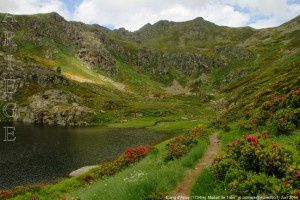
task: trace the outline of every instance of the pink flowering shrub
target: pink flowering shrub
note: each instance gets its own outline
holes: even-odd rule
[[[165,161],[168,161],[176,159],[181,157],[187,154],[193,146],[193,145],[198,143],[197,138],[201,135],[207,134],[206,133],[203,128],[204,127],[200,125],[188,133],[181,136],[179,136],[170,141],[167,145],[167,155],[165,159]]]
[[[238,140],[234,140],[227,148],[226,151],[222,152],[214,161],[212,168],[217,179],[225,183],[226,187],[231,193],[239,195],[253,195],[251,196],[260,195],[291,195],[296,193],[296,189],[299,188],[299,178],[300,173],[294,165],[292,153],[281,146],[274,143],[269,139],[270,135],[248,135],[243,138]]]
[[[150,152],[152,148],[149,146],[140,146],[130,149],[128,149],[124,154],[125,162],[127,165],[135,162],[146,155]]]
[[[296,90],[289,93],[286,98],[286,106],[288,106],[292,108],[300,108],[300,88]]]
[[[19,186],[14,188],[10,190],[0,190],[0,200],[4,200],[9,199],[21,194],[32,192],[32,193],[35,192],[39,191],[45,185],[41,184],[35,184],[37,185],[29,186]],[[32,199],[35,197],[33,196],[30,198]]]
[[[262,109],[262,110],[275,112],[276,111],[280,109],[285,107],[286,103],[285,105],[286,98],[284,97],[282,97],[278,96],[280,97],[275,97],[272,99],[264,103],[263,102]]]
[[[288,134],[295,130],[296,126],[296,122],[297,120],[294,111],[290,109],[281,109],[274,114],[272,118],[269,122],[268,126],[270,127],[272,133],[277,134]]]
[[[255,129],[260,126],[267,126],[270,130],[271,133],[278,134],[289,134],[298,127],[300,127],[300,89],[297,89],[282,97],[281,96],[275,97],[270,100],[263,103],[257,114],[250,115],[248,114],[244,117],[249,119],[248,123],[251,129]]]
[[[104,163],[100,164],[100,169],[97,171],[88,174],[83,176],[83,181],[88,183],[93,181],[95,179],[100,177],[112,175],[118,172],[124,168],[125,167],[138,161],[145,156],[150,153],[153,148],[150,146],[137,146],[139,147],[132,148],[127,150],[120,156],[114,160]]]

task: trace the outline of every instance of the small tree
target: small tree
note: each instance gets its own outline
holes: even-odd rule
[[[61,74],[61,70],[62,72],[61,67],[57,67],[56,70],[57,73]]]

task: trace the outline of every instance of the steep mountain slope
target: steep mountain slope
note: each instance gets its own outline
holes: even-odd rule
[[[9,103],[17,103],[16,115],[11,117],[4,113],[0,115],[2,121],[19,121],[41,125],[62,126],[105,125],[117,127],[146,127],[156,130],[168,131],[180,134],[201,123],[210,132],[219,131],[220,140],[225,144],[229,144],[233,147],[239,143],[236,139],[243,138],[251,151],[245,150],[247,160],[254,161],[255,172],[245,169],[245,173],[261,173],[256,167],[260,164],[266,169],[277,159],[287,159],[281,153],[280,145],[288,150],[290,156],[287,163],[277,161],[275,167],[285,170],[290,167],[298,171],[287,178],[298,181],[299,166],[289,166],[299,161],[300,95],[300,63],[299,46],[300,16],[278,27],[256,30],[248,27],[242,28],[233,28],[215,25],[200,18],[191,21],[178,23],[166,21],[146,25],[136,32],[129,32],[124,29],[110,30],[97,25],[88,25],[77,22],[68,22],[56,13],[15,16],[16,21],[0,23],[0,37],[2,44],[0,48],[0,76],[5,80],[14,80],[15,91],[0,96],[1,110]],[[111,175],[119,170],[115,163],[109,164],[106,179],[97,178],[92,174],[60,182],[55,185],[18,188],[7,194],[18,199],[31,198],[54,199],[82,196],[87,199],[99,197],[94,195],[107,195],[106,199],[114,197],[118,199],[162,199],[171,191],[184,175],[187,169],[192,168],[204,152],[208,142],[205,130],[197,143],[186,149],[184,136],[179,136],[174,139],[174,150],[170,142],[161,143],[154,148],[153,153],[136,165],[124,165],[127,169],[119,174]],[[265,192],[261,185],[280,190],[285,187],[297,192],[287,179],[277,180],[273,175],[256,178],[237,176],[240,172],[227,170],[232,182],[250,180],[250,184]],[[207,189],[206,183],[212,185],[211,191],[221,188],[222,192],[229,191],[225,182],[217,182],[212,174],[208,173],[198,181],[202,191]],[[260,132],[269,134],[276,143],[269,146],[267,150],[256,148],[262,135],[247,135]],[[165,156],[173,149],[175,154],[188,153],[181,158],[166,162]],[[254,151],[266,155],[259,164],[253,157]],[[134,182],[124,182],[129,178],[134,178]],[[0,14],[0,19],[5,18],[6,14]],[[5,81],[0,86],[5,89]],[[8,191],[0,192],[4,196]],[[277,182],[284,186],[279,188]],[[227,167],[233,164],[224,163]],[[242,184],[234,184],[237,188]],[[191,152],[186,151],[191,147]]]
[[[245,110],[249,111],[262,105],[262,103],[277,96],[283,96],[300,87],[300,64],[299,39],[300,17],[298,17],[293,20],[274,29],[265,29],[261,30],[254,35],[243,42],[240,45],[252,51],[255,56],[255,60],[245,65],[235,65],[232,70],[218,74],[215,78],[216,82],[224,83],[228,84],[219,84],[221,91],[223,91],[227,94],[232,113],[234,113],[236,119],[240,116],[236,114],[246,111]],[[220,80],[220,74],[222,77]]]
[[[26,16],[22,15],[14,17],[16,21],[1,23],[0,30],[3,43],[7,42],[7,30],[13,33],[13,38],[9,44],[1,46],[1,58],[5,66],[9,66],[14,69],[7,73],[1,72],[3,77],[18,77],[18,91],[14,97],[21,106],[20,110],[34,110],[25,118],[21,116],[18,120],[46,124],[53,124],[52,118],[59,115],[62,121],[53,123],[63,125],[82,124],[80,115],[85,116],[84,112],[69,122],[63,117],[66,113],[59,113],[55,110],[49,112],[41,108],[37,110],[29,106],[34,104],[34,93],[43,96],[42,90],[54,89],[75,95],[79,100],[72,106],[68,103],[56,102],[50,102],[49,106],[55,108],[65,106],[66,111],[92,109],[88,112],[95,114],[84,122],[93,121],[97,123],[114,119],[116,114],[125,117],[133,113],[142,113],[146,116],[150,117],[148,109],[153,109],[148,106],[146,110],[143,102],[153,102],[152,106],[162,103],[157,110],[165,110],[166,99],[174,106],[174,101],[180,102],[167,93],[186,93],[190,90],[193,94],[199,94],[203,102],[212,97],[211,92],[222,91],[227,100],[223,107],[228,111],[250,109],[257,95],[264,95],[271,88],[277,87],[275,91],[283,93],[296,88],[299,84],[299,17],[276,28],[257,30],[248,27],[242,28],[232,28],[215,25],[200,18],[191,21],[178,23],[166,21],[160,21],[152,25],[148,24],[135,32],[129,32],[124,29],[111,31],[98,25],[87,25],[77,22],[68,22],[56,13]],[[17,70],[21,65],[28,75],[22,76],[18,75]],[[56,79],[63,79],[68,84],[62,84]],[[37,72],[28,66],[36,66]],[[0,18],[5,19],[6,14],[1,14]],[[58,92],[47,92],[51,95]],[[53,80],[50,85],[49,80]],[[137,107],[136,102],[140,102]]]

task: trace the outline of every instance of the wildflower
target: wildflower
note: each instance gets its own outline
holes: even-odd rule
[[[296,95],[300,95],[300,89],[297,89],[295,92]]]
[[[2,198],[7,199],[11,197],[11,192],[7,191],[0,191],[0,200]]]
[[[265,139],[266,139],[270,137],[268,134],[264,134],[263,137]]]
[[[287,185],[290,183],[289,180],[284,180],[284,184]]]
[[[299,178],[300,178],[300,171],[297,171],[296,173],[296,177]]]
[[[233,140],[232,143],[233,146],[235,146],[239,143],[238,142],[237,140]]]
[[[255,146],[258,144],[258,141],[256,137],[251,135],[249,135],[245,137],[246,140]]]
[[[260,134],[258,134],[257,138],[260,139],[261,139],[262,135]]]
[[[134,153],[135,152],[131,149],[127,149],[129,150],[126,150],[125,155],[130,155]]]
[[[274,98],[274,101],[283,101],[284,99],[284,98],[280,96],[281,97],[278,97]]]

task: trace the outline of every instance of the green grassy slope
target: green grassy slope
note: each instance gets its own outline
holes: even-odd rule
[[[133,33],[123,34],[116,31],[111,31],[99,26],[93,26],[65,21],[55,14],[45,14],[47,15],[19,16],[18,20],[23,28],[15,30],[18,49],[12,54],[24,64],[32,62],[40,66],[54,70],[60,66],[63,75],[70,80],[70,85],[59,85],[54,88],[73,93],[83,99],[82,104],[94,110],[96,114],[91,120],[95,124],[116,127],[141,127],[172,132],[180,134],[201,123],[213,128],[220,128],[220,138],[224,144],[230,143],[233,139],[239,138],[246,134],[259,131],[265,132],[269,131],[266,126],[256,130],[246,130],[242,129],[245,118],[245,113],[250,111],[256,114],[264,102],[276,96],[283,96],[294,90],[298,89],[300,84],[299,17],[287,23],[275,28],[256,30],[249,28],[233,28],[218,26],[200,18],[187,22],[178,23],[162,21],[152,25],[147,25],[140,30]],[[187,157],[175,161],[168,165],[160,161],[165,151],[163,144],[158,145],[159,153],[150,155],[139,163],[134,165],[114,176],[98,180],[77,190],[78,183],[73,179],[50,186],[36,194],[47,200],[48,191],[60,197],[65,193],[70,193],[69,196],[79,196],[83,199],[93,199],[95,195],[104,195],[106,199],[112,198],[123,199],[134,199],[138,193],[142,199],[149,198],[159,198],[168,193],[183,176],[186,169],[192,167],[203,153],[208,141],[201,141]],[[212,59],[219,58],[224,63],[218,68],[212,68],[200,73],[188,75],[177,69],[172,69],[167,75],[151,73],[151,69],[143,69],[138,65],[136,60],[123,60],[123,55],[117,55],[123,50],[115,51],[107,43],[122,45],[125,50],[124,54],[128,53],[134,57],[140,48],[183,54],[190,53],[204,55]],[[112,77],[106,70],[95,70],[87,63],[77,58],[78,48],[64,32],[73,25],[78,32],[83,33],[83,40],[91,40],[91,44],[97,43],[111,54],[116,64],[117,73]],[[192,194],[198,194],[219,193],[218,189],[222,188],[222,183],[216,189],[211,186],[218,184],[211,173],[207,171],[199,178]],[[299,162],[299,130],[298,129],[291,135],[274,137],[274,140],[290,149],[294,154],[295,160]],[[192,86],[196,92],[192,95],[173,95],[165,92],[166,83],[170,83],[175,79],[185,85]],[[25,106],[28,102],[28,97],[43,90],[39,85],[28,85],[16,93],[15,97],[18,104]],[[124,178],[129,177],[138,171],[143,171],[146,175],[135,182],[124,184]],[[36,19],[39,23],[39,31],[32,29],[32,24]],[[32,40],[32,34],[38,38],[38,42]],[[1,53],[8,54],[5,49],[1,49]],[[51,57],[46,56],[50,52],[54,52]],[[32,194],[28,192],[24,197],[28,197]],[[133,39],[138,38],[138,43]],[[118,190],[113,192],[118,185]],[[4,28],[0,26],[0,31]],[[220,51],[216,50],[221,47]]]

